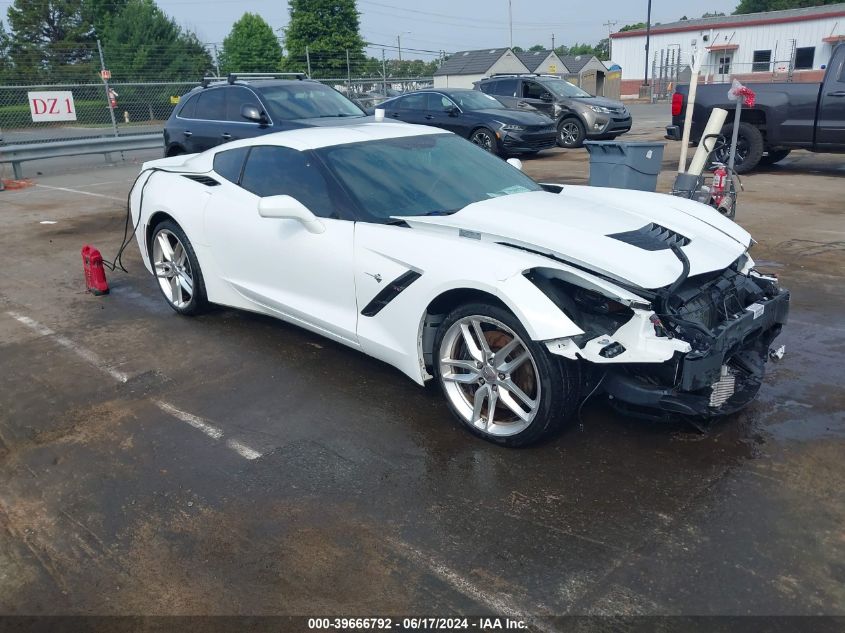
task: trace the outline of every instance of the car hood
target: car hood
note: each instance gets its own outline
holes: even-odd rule
[[[667,287],[681,275],[684,266],[666,244],[641,234],[647,228],[658,234],[662,226],[690,241],[681,249],[690,261],[690,276],[725,269],[744,253],[751,243],[750,234],[708,206],[668,195],[604,188],[565,186],[559,194],[547,192],[527,192],[497,197],[471,204],[454,214],[442,216],[402,217],[413,229],[452,233],[471,239],[480,239],[550,255],[629,284],[648,289]],[[462,265],[484,266],[484,262],[466,262]]]
[[[602,97],[595,97],[575,98],[571,98],[574,102],[583,104],[587,106],[591,106],[593,105],[615,109],[622,108],[625,106],[622,102]]]
[[[525,125],[551,125],[553,122],[550,118],[538,111],[529,111],[510,109],[485,109],[469,111],[468,114],[476,114],[488,119],[492,119],[503,123]]]
[[[304,127],[326,127],[365,123],[374,121],[374,116],[370,115],[364,115],[360,116],[332,117],[327,117],[300,119],[291,120]]]

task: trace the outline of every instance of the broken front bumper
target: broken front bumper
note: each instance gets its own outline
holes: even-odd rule
[[[602,383],[613,404],[629,413],[638,413],[651,417],[664,417],[669,414],[680,414],[709,417],[730,414],[744,407],[755,397],[763,378],[770,345],[780,332],[787,319],[790,297],[789,291],[783,290],[767,301],[760,301],[756,309],[747,309],[742,315],[724,322],[713,332],[714,338],[706,350],[689,352],[685,354],[676,353],[673,359],[656,367],[647,365],[623,366],[609,370]]]

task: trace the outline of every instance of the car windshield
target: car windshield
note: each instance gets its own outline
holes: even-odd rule
[[[545,87],[554,93],[557,97],[576,98],[587,98],[593,96],[580,88],[562,79],[547,79],[542,82],[544,87]]]
[[[491,109],[505,109],[504,105],[493,97],[482,92],[473,90],[474,91],[459,92],[449,93],[449,97],[464,111],[469,111]]]
[[[345,188],[356,200],[362,210],[371,220],[383,222],[394,216],[448,215],[472,203],[496,197],[542,190],[533,180],[506,162],[459,137],[451,134],[427,134],[418,136],[364,142],[323,148],[316,151]]]
[[[297,82],[284,85],[270,86],[261,88],[260,93],[272,119],[277,120],[285,120],[338,117],[361,117],[365,116],[364,112],[347,98],[332,88],[318,83],[308,82]]]

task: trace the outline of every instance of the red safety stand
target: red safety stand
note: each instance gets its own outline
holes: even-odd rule
[[[87,290],[96,296],[100,296],[109,293],[109,288],[105,274],[102,257],[99,251],[90,245],[85,245],[81,251]]]

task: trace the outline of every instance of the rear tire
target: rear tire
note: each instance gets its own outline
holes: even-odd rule
[[[758,128],[746,122],[740,122],[735,162],[735,172],[739,174],[745,174],[757,167],[761,160],[764,149],[764,143],[762,134]],[[724,126],[721,133],[728,143],[722,151],[714,152],[713,159],[727,165],[729,158],[730,146],[733,130],[733,124]]]
[[[486,303],[471,303],[459,307],[452,311],[439,326],[434,343],[435,358],[434,373],[451,411],[470,432],[484,439],[501,445],[514,447],[528,445],[550,435],[561,428],[574,413],[580,398],[580,376],[574,363],[550,354],[541,343],[532,341],[518,319],[504,308]]]

